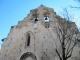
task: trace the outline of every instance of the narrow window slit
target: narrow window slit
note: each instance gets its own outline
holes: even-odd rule
[[[30,46],[30,34],[28,34],[27,45],[28,46]]]

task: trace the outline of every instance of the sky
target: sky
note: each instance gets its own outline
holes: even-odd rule
[[[80,6],[80,3],[76,2],[72,0],[0,0],[0,49],[1,49],[2,41],[1,41],[3,38],[7,38],[7,36],[10,31],[11,26],[17,25],[18,23],[18,21],[20,21],[24,19],[30,12],[30,10],[34,9],[40,6],[41,4],[48,7],[53,8],[55,12],[59,15],[62,10],[62,6],[64,9],[64,7],[68,7],[69,10],[71,14],[73,14],[75,19],[74,20],[74,21],[79,28],[80,26],[79,27],[80,19],[79,21],[80,17],[79,10],[80,12],[79,8],[78,10],[74,9],[76,10],[70,8],[70,5],[75,6]]]

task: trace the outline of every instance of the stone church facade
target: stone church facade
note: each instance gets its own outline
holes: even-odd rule
[[[58,23],[58,18],[55,17],[60,17],[56,15],[56,11],[55,13],[54,10],[52,8],[46,7],[42,5],[37,8],[32,10],[30,10],[30,14],[21,21],[19,21],[17,25],[13,26],[12,25],[9,33],[7,37],[1,40],[3,41],[2,47],[0,51],[0,60],[59,60],[58,56],[56,54],[55,49],[56,47],[54,41],[55,39],[56,41],[57,37],[55,26],[56,27],[58,26],[57,21]],[[71,58],[68,60],[77,60],[75,59],[79,60],[80,55],[78,54],[80,54],[80,50],[79,46],[76,46],[74,49],[73,54]],[[75,23],[72,22],[71,24],[73,24],[77,30],[76,24],[75,26]],[[60,51],[60,48],[59,49]]]

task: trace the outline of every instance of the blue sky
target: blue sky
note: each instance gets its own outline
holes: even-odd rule
[[[76,2],[75,2],[72,0],[0,0],[0,49],[1,47],[1,43],[2,45],[1,39],[6,38],[10,30],[10,27],[16,25],[17,25],[18,21],[23,20],[25,16],[26,17],[28,13],[29,15],[30,10],[38,7],[42,4],[48,7],[49,7],[53,8],[56,13],[59,14],[60,11],[62,11],[62,8],[60,7],[67,7],[65,6],[69,7],[70,4],[74,6],[80,6],[80,4]],[[80,27],[79,24],[80,20],[79,22],[80,17],[79,10],[75,10],[74,12],[72,8],[71,10],[73,11],[69,11],[74,14],[76,15],[74,15],[75,17],[74,16],[75,20],[74,20],[76,23],[78,27]]]

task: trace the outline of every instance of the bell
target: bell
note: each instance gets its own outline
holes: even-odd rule
[[[45,19],[46,20],[48,20],[46,16]]]
[[[35,17],[35,21],[38,21],[37,17],[36,19]]]

